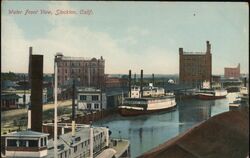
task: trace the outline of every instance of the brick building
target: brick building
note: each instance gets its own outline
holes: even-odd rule
[[[240,77],[240,64],[238,64],[238,66],[234,68],[227,68],[229,67],[224,68],[224,77],[227,78],[235,78],[239,79]]]
[[[194,87],[199,87],[204,80],[211,82],[212,66],[212,58],[211,49],[211,45],[208,40],[206,43],[206,52],[185,52],[184,53],[183,48],[179,48],[179,76],[180,84],[186,85],[190,85]]]
[[[105,82],[105,84],[107,88],[112,87],[126,87],[128,83],[128,79],[126,78],[111,77],[106,77]]]
[[[93,58],[73,57],[67,57],[60,53],[58,53],[55,58],[55,60],[58,64],[58,83],[59,87],[71,85],[73,79],[77,79],[79,86],[87,86],[98,87],[103,86],[104,80],[105,61],[102,57],[99,59]]]

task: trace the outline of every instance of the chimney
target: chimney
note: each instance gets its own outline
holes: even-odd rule
[[[141,70],[141,76],[140,87],[141,97],[143,97],[143,70]]]
[[[97,65],[97,69],[98,73],[97,71],[98,75],[98,83],[97,87],[100,89],[101,88],[100,79],[100,60],[98,58]]]
[[[152,81],[154,87],[154,74],[152,74]]]
[[[31,81],[31,70],[32,66],[31,66],[32,52],[32,47],[29,47],[29,61],[28,72],[29,76],[28,74],[29,78],[28,76],[29,84]]]
[[[31,73],[31,116],[36,116],[32,119],[31,120],[31,130],[39,132],[42,132],[42,114],[43,110],[42,106],[42,102],[43,88],[42,90],[43,82],[43,55],[31,55],[31,68],[32,66]]]
[[[129,97],[131,97],[131,70],[129,70]]]
[[[206,53],[211,53],[211,45],[208,40],[207,42],[206,40],[206,50],[207,48]]]
[[[31,84],[31,71],[32,65],[31,67],[32,62],[31,64],[32,52],[32,47],[29,47],[29,59],[28,74],[28,81],[30,88],[31,86],[30,87]],[[27,129],[30,130],[31,128],[31,105],[29,105],[28,108],[28,122]]]
[[[179,54],[182,55],[183,53],[183,48],[179,48]]]
[[[58,155],[56,154],[58,153],[57,146],[57,129],[58,131],[57,124],[57,105],[58,107],[57,102],[57,95],[58,97],[57,91],[58,79],[57,81],[58,74],[57,61],[58,61],[57,59],[58,55],[55,56],[54,65],[54,158],[57,158]]]
[[[247,87],[247,79],[248,78],[244,77],[244,87]]]
[[[75,134],[75,81],[73,78],[72,92],[72,135],[74,138]]]
[[[136,72],[134,75],[134,85],[136,85]]]

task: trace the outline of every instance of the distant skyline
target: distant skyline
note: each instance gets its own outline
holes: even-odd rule
[[[34,54],[40,54],[44,55],[44,73],[53,73],[53,63],[54,55],[58,52],[62,52],[65,56],[82,57],[93,57],[100,58],[101,55],[105,60],[105,73],[110,74],[127,74],[129,69],[134,73],[139,74],[142,68],[145,74],[179,74],[179,48],[182,47],[184,51],[195,52],[205,52],[206,48],[206,40],[210,41],[212,49],[212,74],[224,74],[224,67],[235,67],[240,63],[241,69],[241,73],[249,73],[248,65],[249,51],[249,11],[247,2],[107,2],[55,1],[4,1],[2,4],[2,29],[1,66],[2,72],[13,72],[28,73],[28,65],[29,47],[32,46]],[[77,14],[71,15],[55,15],[60,10],[67,10],[76,11]],[[51,15],[40,14],[40,10],[53,12]],[[17,10],[22,11],[22,14],[13,14]]]

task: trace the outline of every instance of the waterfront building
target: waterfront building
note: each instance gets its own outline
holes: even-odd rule
[[[119,88],[114,88],[116,87],[110,88],[106,88],[103,90],[93,87],[78,87],[77,90],[77,108],[81,110],[94,111],[98,111],[102,109],[112,109],[117,108],[120,104],[121,106],[123,98],[127,96],[128,94],[128,90],[124,88],[125,89]]]
[[[240,77],[240,62],[237,67],[230,67],[232,68],[226,67],[224,69],[224,77],[227,78],[232,78],[239,79]]]
[[[106,94],[101,91],[101,89],[99,89],[92,87],[84,87],[82,88],[78,88],[77,91],[77,105],[78,109],[85,110],[96,110],[98,111],[102,109],[106,109]]]
[[[79,83],[80,86],[85,86],[98,87],[103,86],[104,80],[105,61],[101,56],[100,59],[92,58],[75,57],[71,57],[63,56],[63,54],[59,53],[57,54],[55,61],[57,62],[58,68],[58,83],[59,87],[64,86],[71,85],[73,79],[76,79]]]
[[[14,82],[9,80],[8,80],[1,80],[1,90],[15,89],[19,86]]]
[[[182,49],[184,48],[179,48],[179,78],[180,84],[186,85],[190,85],[193,87],[199,87],[203,81],[210,81],[211,83],[212,65],[212,58],[211,49],[211,45],[208,40],[206,43],[206,52],[187,52]]]
[[[16,109],[18,108],[18,99],[20,98],[17,94],[9,93],[1,93],[1,110],[5,110]]]

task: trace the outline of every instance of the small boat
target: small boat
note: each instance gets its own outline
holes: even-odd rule
[[[242,102],[248,102],[249,100],[249,95],[248,88],[246,87],[241,87],[240,90],[239,97],[240,97]]]
[[[239,99],[234,100],[231,104],[230,102],[229,105],[231,107],[239,107],[241,104],[241,100]]]

